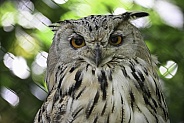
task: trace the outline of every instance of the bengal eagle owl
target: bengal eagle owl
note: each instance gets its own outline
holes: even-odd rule
[[[169,122],[168,117],[168,111],[156,71],[156,60],[151,55],[138,29],[130,23],[130,19],[135,19],[149,15],[144,12],[127,12],[120,15],[93,15],[76,20],[69,20],[61,21],[53,25],[52,26],[55,33],[53,40],[53,43],[50,49],[47,64],[47,73],[46,80],[48,87],[48,96],[36,116],[34,122],[37,123],[137,123],[164,123]]]

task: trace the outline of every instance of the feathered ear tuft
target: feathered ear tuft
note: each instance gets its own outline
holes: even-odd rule
[[[49,26],[53,32],[57,31],[61,25],[62,21],[61,21],[54,23],[50,25]]]
[[[126,20],[132,20],[144,17],[149,16],[149,14],[145,12],[125,12],[127,13],[123,13],[122,15],[125,21]]]
[[[64,24],[70,23],[70,21],[69,20],[65,20],[63,21],[59,21],[48,26],[53,30],[51,31],[56,32],[59,28],[60,27]]]
[[[58,29],[61,25],[58,23],[54,23],[50,25],[49,26],[53,32],[57,31]]]

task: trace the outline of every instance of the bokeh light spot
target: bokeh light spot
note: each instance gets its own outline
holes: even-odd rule
[[[34,18],[31,22],[33,25],[34,26],[39,30],[41,31],[45,31],[48,27],[49,24],[50,26],[51,22],[46,16],[45,17],[42,13],[38,12],[34,14],[33,17]]]
[[[3,61],[5,66],[11,70],[12,70],[12,64],[15,57],[13,54],[8,52],[8,53],[5,54],[3,59],[5,59]]]
[[[58,4],[63,4],[67,2],[69,0],[52,0]]]
[[[12,70],[14,74],[18,77],[22,79],[25,79],[29,77],[30,75],[30,70],[28,66],[27,65],[26,61],[23,57],[19,56],[20,57],[15,57],[12,64]]]
[[[5,87],[1,87],[1,93],[0,93],[3,99],[7,101],[11,106],[17,106],[19,103],[19,98],[15,92]]]
[[[47,94],[44,90],[45,89],[43,89],[40,87],[36,85],[31,85],[31,89],[30,87],[31,92],[34,96],[40,100],[44,100],[46,98]]]
[[[136,3],[144,7],[148,8],[152,8],[154,5],[154,0],[134,0]]]
[[[25,28],[29,28],[27,29],[32,28],[33,28],[35,27],[31,24],[33,23],[30,23],[34,18],[32,14],[30,12],[26,11],[20,11],[20,13],[18,17],[18,24],[24,27]]]
[[[144,18],[139,18],[131,21],[132,24],[138,28],[144,28],[152,26],[151,25],[151,21],[150,23],[149,17],[142,17]]]
[[[40,75],[44,73],[45,69],[37,64],[38,63],[34,62],[33,61],[32,66],[31,68],[33,73],[37,75]]]
[[[182,28],[183,26],[184,16],[183,18],[183,13],[179,7],[173,4],[163,0],[160,0],[156,2],[155,6],[155,10],[165,22],[167,24],[173,27],[178,28]]]
[[[118,15],[126,12],[127,11],[123,8],[116,8],[113,13],[113,15]]]
[[[14,28],[13,24],[14,25],[15,24],[14,13],[12,12],[7,12],[2,16],[1,20],[4,31],[9,32],[13,30]]]
[[[36,63],[40,66],[44,68],[46,68],[47,64],[46,62],[47,62],[48,53],[44,51],[41,51],[41,52],[37,54],[36,59]]]
[[[33,61],[32,66],[31,69],[32,67],[32,72],[37,75],[40,75],[44,73],[47,66],[47,61],[48,53],[44,51],[40,51],[40,54],[39,52],[35,58],[34,63]]]
[[[37,46],[35,39],[31,36],[22,30],[21,29],[17,29],[16,31],[16,35],[17,41],[19,45],[20,46],[26,51],[31,54],[35,52],[36,48],[36,44]]]
[[[173,62],[175,61],[170,60],[168,61],[167,61],[166,65],[162,66],[159,67],[159,70],[162,75],[166,78],[170,79],[174,77],[173,76],[177,73],[178,67],[177,63]]]

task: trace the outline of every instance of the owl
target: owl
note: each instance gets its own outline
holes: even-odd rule
[[[37,123],[169,123],[167,106],[163,95],[157,72],[156,65],[157,61],[155,57],[151,55],[144,41],[139,30],[135,26],[130,23],[130,20],[147,16],[149,14],[145,12],[127,12],[119,15],[93,15],[76,20],[69,20],[61,21],[51,26],[55,34],[53,40],[49,53],[47,61],[47,67],[46,80],[48,88],[48,96],[36,115],[34,122]]]

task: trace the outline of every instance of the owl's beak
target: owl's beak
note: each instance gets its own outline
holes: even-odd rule
[[[98,67],[101,61],[101,54],[102,56],[100,45],[98,43],[95,48],[95,62],[97,66]]]

